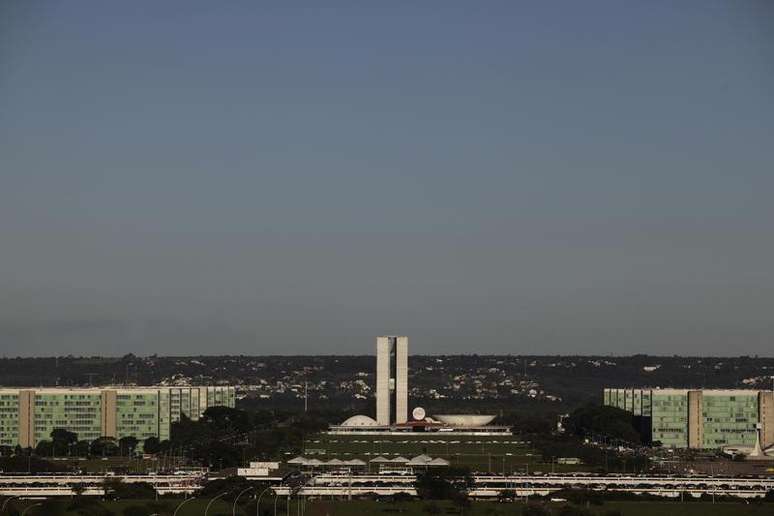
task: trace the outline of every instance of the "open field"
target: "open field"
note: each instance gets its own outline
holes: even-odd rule
[[[601,506],[593,506],[588,509],[595,516],[604,516],[607,512],[617,510],[624,516],[734,516],[738,515],[753,516],[769,516],[774,513],[773,504],[748,505],[741,503],[713,504],[705,503],[645,502],[608,502]],[[395,504],[394,503],[359,502],[320,502],[316,505],[307,506],[307,516],[323,516],[327,514],[338,516],[356,516],[370,514],[391,514],[411,516],[429,515],[428,505],[437,505],[441,510],[441,514],[459,514],[459,509],[449,502],[427,502],[415,501]],[[468,516],[520,516],[524,507],[523,503],[502,504],[493,502],[476,502],[463,513]],[[551,513],[557,515],[564,504],[558,503],[549,503],[544,505]]]
[[[620,511],[621,516],[650,516],[656,514],[660,516],[733,516],[738,515],[761,516],[774,514],[774,504],[717,503],[703,502],[648,502],[608,502],[601,506],[590,506],[590,513],[595,516],[603,516],[610,511]],[[325,501],[307,502],[305,514],[309,516],[357,516],[376,514],[414,516],[423,516],[429,514],[430,506],[436,506],[444,514],[459,514],[459,508],[448,502],[432,502],[414,501],[394,503],[390,502],[356,501]],[[110,515],[123,516],[125,510],[130,507],[143,508],[136,514],[170,516],[180,501],[172,500],[153,501],[133,500],[131,501],[97,502],[83,513],[74,510],[67,510],[70,501],[60,501],[59,507],[64,512],[53,512],[57,509],[36,507],[28,509],[27,516],[74,516],[80,514],[106,516]],[[503,504],[492,502],[476,502],[463,513],[469,516],[520,516],[524,505],[520,503]],[[177,516],[202,516],[209,500],[194,500],[184,505]],[[227,502],[215,501],[209,511],[210,516],[231,516],[232,504]],[[254,516],[255,505],[246,506],[240,505],[236,513],[241,516]],[[262,502],[261,516],[273,515],[273,499]],[[553,514],[558,515],[563,503],[546,503],[545,507]],[[286,500],[278,502],[278,514],[286,515]],[[20,511],[36,502],[24,502],[15,505],[13,510]],[[294,499],[290,505],[290,515],[297,515],[299,507]]]
[[[452,466],[465,466],[477,471],[489,471],[495,473],[505,473],[541,471],[545,472],[588,471],[583,465],[542,464],[540,454],[527,442],[522,441],[519,437],[510,435],[494,436],[467,436],[443,434],[408,434],[404,436],[360,435],[316,435],[306,440],[304,444],[305,455],[326,460],[334,458],[345,459],[359,458],[367,462],[380,455],[390,459],[401,455],[407,458],[421,454],[443,458],[450,461]]]

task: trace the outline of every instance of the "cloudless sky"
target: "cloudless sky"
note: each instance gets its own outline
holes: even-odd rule
[[[328,2],[164,2],[44,1],[0,0],[0,355],[103,354],[245,354],[371,353],[378,333],[409,334],[412,353],[563,353],[773,355],[774,335],[774,3],[767,1]]]

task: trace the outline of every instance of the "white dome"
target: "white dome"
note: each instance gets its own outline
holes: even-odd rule
[[[494,415],[479,415],[471,414],[451,415],[446,414],[442,415],[435,415],[432,417],[446,424],[452,426],[456,426],[475,427],[484,426],[490,423],[495,417]]]
[[[371,427],[378,426],[377,421],[370,417],[365,415],[356,415],[349,418],[343,422],[340,426],[349,427]]]

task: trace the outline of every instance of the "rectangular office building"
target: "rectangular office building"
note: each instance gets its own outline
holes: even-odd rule
[[[154,386],[150,387],[119,387],[94,388],[0,388],[0,446],[10,446],[35,447],[39,442],[50,439],[51,432],[55,429],[63,429],[76,433],[79,440],[92,440],[102,437],[121,438],[131,436],[141,441],[149,437],[157,437],[161,440],[170,439],[171,424],[184,416],[197,421],[207,408],[214,406],[235,407],[235,389],[229,386],[177,387]]]
[[[603,404],[620,408],[644,419],[651,434],[651,440],[668,447],[701,449],[722,448],[728,446],[751,447],[755,445],[759,427],[762,447],[774,445],[774,393],[767,391],[735,389],[654,389],[606,388],[603,393]]]

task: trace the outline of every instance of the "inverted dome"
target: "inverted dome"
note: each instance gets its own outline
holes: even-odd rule
[[[340,426],[349,427],[370,427],[379,426],[376,420],[368,416],[364,415],[356,415],[349,418],[343,422]]]

